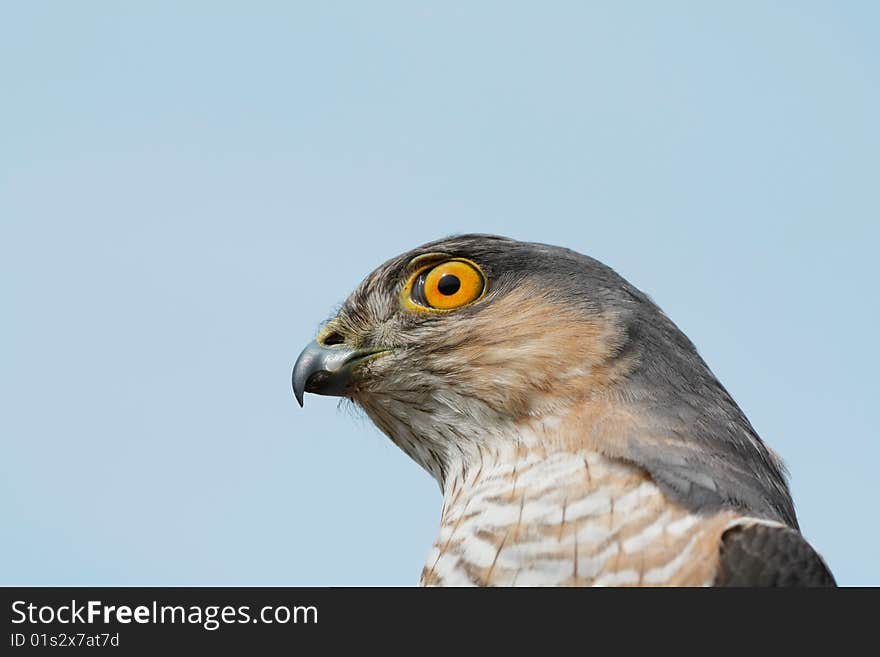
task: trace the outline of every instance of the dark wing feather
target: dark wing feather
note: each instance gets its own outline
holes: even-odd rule
[[[746,586],[767,587],[797,586],[804,587],[837,586],[834,578],[824,561],[799,532],[789,527],[756,524],[733,527],[724,533],[721,540],[719,569],[715,582],[716,586],[742,587]]]

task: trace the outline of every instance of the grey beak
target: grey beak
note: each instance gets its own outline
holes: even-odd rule
[[[383,350],[353,349],[343,344],[328,346],[322,345],[313,340],[300,354],[294,366],[292,377],[292,383],[294,394],[299,405],[303,406],[304,392],[333,396],[344,396],[350,385],[354,368],[368,357],[388,352]]]

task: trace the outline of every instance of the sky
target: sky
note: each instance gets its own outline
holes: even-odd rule
[[[300,410],[290,390],[290,370],[300,350],[364,276],[387,259],[429,240],[455,233],[485,232],[564,246],[601,259],[649,294],[687,334],[767,443],[785,459],[803,533],[825,557],[842,585],[880,584],[878,442],[877,246],[880,241],[880,4],[872,2],[576,2],[154,3],[5,3],[0,16],[0,585],[413,585],[436,535],[442,501],[438,485],[362,416],[332,399],[310,395]]]

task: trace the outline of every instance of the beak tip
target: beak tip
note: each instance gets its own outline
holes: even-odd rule
[[[304,407],[304,389],[305,387],[304,382],[299,382],[297,379],[296,372],[295,370],[292,379],[292,387],[295,399],[301,408]]]

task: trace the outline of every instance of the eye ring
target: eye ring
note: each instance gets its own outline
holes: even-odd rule
[[[452,258],[420,268],[412,275],[403,289],[402,301],[409,309],[421,311],[448,312],[472,303],[482,298],[486,293],[488,288],[486,276],[477,264],[464,258]]]

